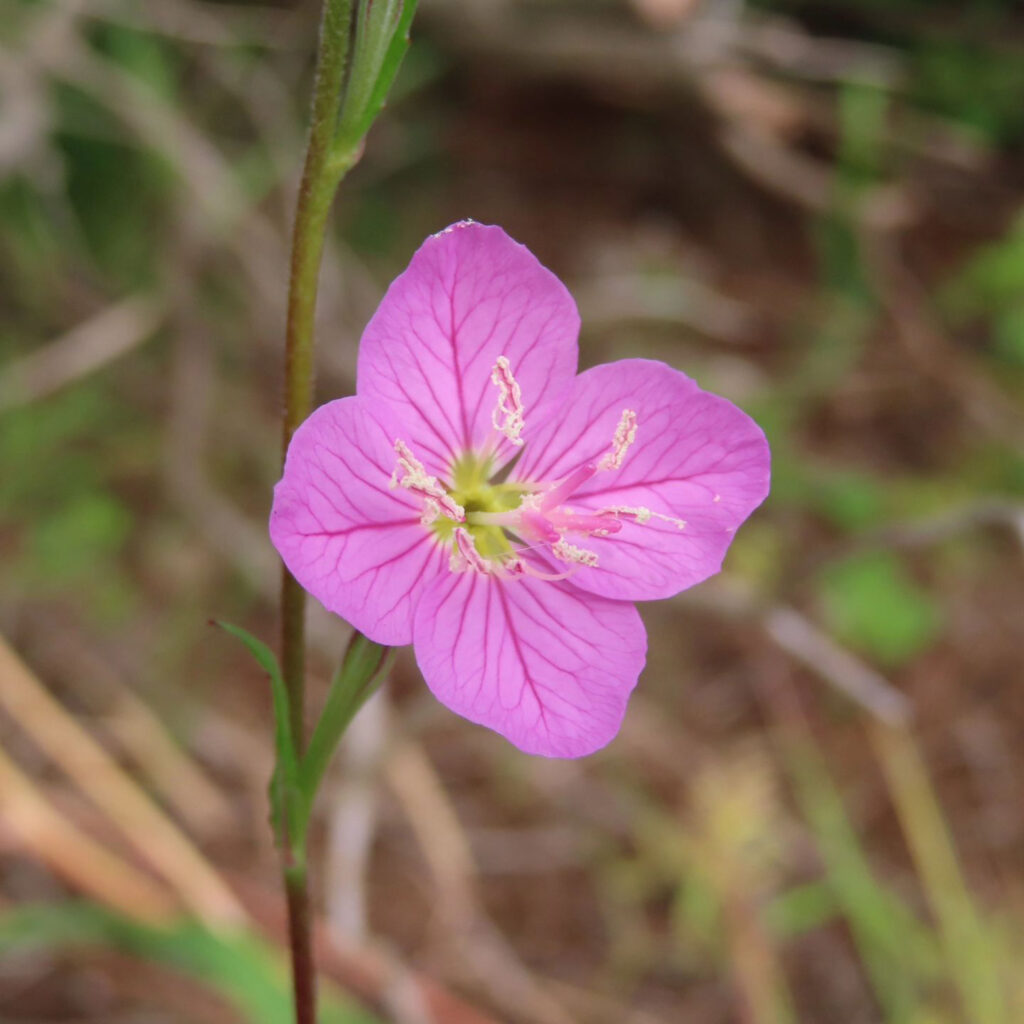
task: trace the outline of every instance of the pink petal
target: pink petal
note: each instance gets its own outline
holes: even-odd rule
[[[411,643],[414,605],[420,593],[441,571],[447,572],[447,557],[429,530],[420,523],[421,501],[403,488],[389,489],[389,481],[396,462],[393,442],[407,430],[389,407],[360,397],[347,397],[320,407],[299,427],[288,450],[283,476],[275,489],[270,522],[270,537],[288,568],[302,586],[331,611],[341,616],[375,642],[391,645]]]
[[[470,572],[436,578],[418,603],[414,626],[415,653],[424,678],[436,697],[456,713],[493,729],[527,753],[569,758],[587,755],[608,743],[619,730],[629,696],[645,661],[646,637],[642,621],[632,604],[602,599],[580,591],[567,582],[555,583],[529,578],[504,581]]]
[[[637,413],[637,435],[619,470],[599,471],[566,502],[572,509],[594,511],[611,506],[641,507],[686,522],[684,528],[654,517],[643,525],[623,518],[622,531],[607,537],[569,538],[598,555],[598,567],[582,567],[571,579],[576,586],[606,597],[629,600],[666,598],[717,573],[736,529],[765,498],[769,487],[770,457],[765,436],[753,420],[727,400],[700,390],[687,376],[660,362],[626,360],[589,369],[576,379],[561,420],[548,422],[532,439],[513,471],[515,479],[555,481],[607,452],[624,409]]]
[[[361,338],[356,391],[367,398],[386,400],[403,410],[404,418],[417,425],[409,444],[444,460],[473,448],[480,450],[491,436],[501,441],[499,462],[504,462],[518,451],[492,429],[492,417],[500,393],[490,378],[498,357],[504,354],[521,389],[526,411],[526,433],[538,425],[529,414],[567,388],[576,370],[579,321],[575,303],[562,283],[523,246],[510,239],[501,228],[467,221],[453,225],[423,242],[406,271],[393,282]]]

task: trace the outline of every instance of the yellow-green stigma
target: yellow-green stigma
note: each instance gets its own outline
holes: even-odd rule
[[[452,543],[455,528],[460,526],[470,533],[477,551],[485,559],[496,559],[512,552],[513,548],[501,527],[474,522],[475,514],[486,514],[510,511],[518,507],[527,488],[517,484],[489,482],[494,467],[491,459],[481,459],[472,453],[466,453],[452,465],[451,473],[452,485],[449,491],[451,498],[465,509],[466,523],[460,524],[445,516],[438,516],[429,526],[444,543]]]

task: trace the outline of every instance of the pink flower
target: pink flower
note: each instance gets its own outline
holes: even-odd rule
[[[576,374],[579,319],[574,302],[561,282],[499,228],[463,221],[427,239],[385,296],[362,337],[355,395],[321,406],[295,433],[275,495],[269,530],[277,550],[302,586],[371,639],[385,645],[413,644],[422,675],[437,698],[460,715],[494,729],[526,752],[573,758],[599,749],[616,735],[646,655],[646,632],[633,602],[669,597],[717,573],[735,530],[767,495],[770,457],[762,430],[730,402],[701,390],[685,375],[660,362],[631,358]]]

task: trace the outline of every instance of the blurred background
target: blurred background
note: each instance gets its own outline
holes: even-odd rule
[[[1024,214],[1024,10],[1009,0],[424,0],[394,96],[336,202],[321,281],[319,399],[352,392],[357,338],[385,289],[425,235],[466,216],[503,225],[566,281],[582,308],[584,365],[635,354],[666,360],[741,405],[766,428],[774,452],[773,494],[738,535],[722,575],[676,600],[644,607],[651,657],[619,739],[582,763],[533,760],[435,704],[404,651],[385,692],[356,720],[320,806],[314,857],[327,1023],[581,1024],[1016,1024],[1024,1019]],[[289,228],[301,155],[319,3],[195,0],[0,0],[0,1021],[286,1024],[289,1015],[276,858],[265,817],[272,739],[268,685],[242,648],[207,623],[221,617],[275,640],[277,569],[264,527],[279,466],[279,389]],[[311,608],[313,705],[345,647],[345,625]]]

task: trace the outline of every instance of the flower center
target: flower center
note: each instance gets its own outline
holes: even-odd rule
[[[467,532],[477,552],[485,559],[500,559],[513,554],[513,546],[502,527],[488,522],[488,517],[507,513],[517,508],[529,488],[520,484],[492,483],[493,461],[470,452],[465,454],[453,464],[451,474],[452,484],[448,494],[452,502],[464,510],[464,520],[441,515],[428,524],[443,543],[457,547],[455,531],[460,528]]]
[[[422,522],[451,553],[451,571],[470,571],[510,578],[529,574],[559,580],[583,567],[598,567],[598,553],[575,542],[581,538],[610,536],[619,532],[626,521],[645,526],[654,518],[683,529],[686,522],[642,507],[609,506],[594,510],[576,510],[566,503],[595,474],[620,470],[637,435],[638,419],[635,410],[624,409],[607,451],[595,461],[584,464],[560,480],[544,483],[494,482],[495,448],[489,447],[486,453],[466,452],[452,464],[449,487],[430,475],[401,438],[395,441],[397,464],[390,485],[409,489],[423,498]],[[495,431],[516,447],[523,446],[524,408],[521,391],[507,358],[499,356],[490,376],[499,393],[492,419]],[[556,574],[542,572],[521,557],[532,549],[543,549],[567,569]]]

